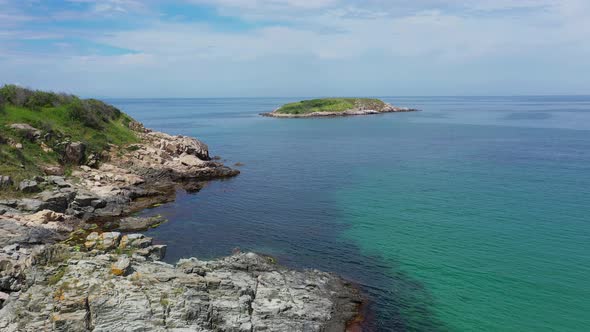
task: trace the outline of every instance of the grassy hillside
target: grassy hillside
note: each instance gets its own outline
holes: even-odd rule
[[[377,99],[363,98],[324,98],[320,99],[306,100],[298,102],[286,104],[279,108],[276,112],[286,114],[307,114],[317,112],[342,112],[356,108],[361,109],[371,109],[378,110],[382,109],[385,104],[383,101]]]
[[[17,181],[21,179],[40,174],[45,166],[60,165],[67,167],[67,162],[63,159],[64,150],[69,142],[82,142],[86,149],[85,156],[98,155],[109,148],[110,144],[120,146],[138,141],[135,133],[127,125],[134,120],[116,108],[95,99],[82,99],[71,95],[31,90],[12,85],[7,85],[0,88],[0,175],[10,175]],[[38,130],[33,138],[27,131],[10,128],[12,124],[27,124]]]

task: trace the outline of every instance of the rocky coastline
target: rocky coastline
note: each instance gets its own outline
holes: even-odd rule
[[[138,134],[139,142],[123,148],[114,147],[100,156],[100,162],[84,154],[84,146],[72,141],[65,150],[65,157],[73,161],[89,161],[72,169],[71,175],[65,176],[59,167],[48,168],[45,176],[38,176],[14,184],[11,178],[0,175],[0,186],[17,186],[22,196],[0,200],[0,330],[5,331],[239,331],[342,331],[357,316],[361,298],[354,286],[331,274],[317,271],[293,271],[277,265],[271,258],[252,253],[239,253],[213,261],[201,261],[195,258],[186,259],[172,265],[161,262],[167,248],[140,234],[131,233],[154,227],[166,221],[157,216],[147,218],[129,217],[131,213],[153,205],[173,200],[177,188],[198,192],[205,181],[238,175],[240,171],[227,167],[210,157],[207,145],[191,137],[170,135],[145,129],[140,123],[134,122],[129,125]]]
[[[419,111],[418,109],[399,107],[388,104],[384,104],[383,108],[377,109],[369,109],[361,107],[353,108],[348,110],[335,112],[316,112],[300,114],[283,113],[277,112],[280,108],[275,109],[273,112],[261,113],[260,115],[267,117],[284,118],[301,118],[324,117],[356,116],[366,115],[370,115],[386,113],[405,112],[410,112]]]

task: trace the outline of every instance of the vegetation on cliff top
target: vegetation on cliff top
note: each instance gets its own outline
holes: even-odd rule
[[[287,104],[285,104],[274,112],[285,114],[306,114],[320,112],[342,112],[354,109],[368,109],[379,110],[386,106],[384,102],[378,99],[362,98],[325,98],[321,99],[305,100]]]
[[[63,158],[64,150],[69,142],[81,142],[85,148],[85,157],[97,155],[109,149],[111,144],[119,146],[139,141],[136,135],[128,126],[133,119],[116,108],[101,101],[93,99],[82,99],[72,95],[32,90],[13,85],[5,85],[0,90],[0,175],[7,175],[18,181],[29,176],[41,174],[44,166],[58,165],[67,166],[67,161]],[[15,124],[28,124],[37,130],[33,132],[10,127]]]

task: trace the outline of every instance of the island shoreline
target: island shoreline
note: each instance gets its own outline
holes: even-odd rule
[[[271,112],[260,113],[258,114],[265,117],[284,118],[306,118],[329,117],[340,117],[353,116],[372,115],[390,113],[399,113],[420,111],[420,110],[412,108],[394,106],[384,102],[380,110],[374,109],[367,109],[362,107],[358,108],[353,108],[342,111],[324,111],[305,113],[284,113],[280,111],[282,107],[277,108]]]

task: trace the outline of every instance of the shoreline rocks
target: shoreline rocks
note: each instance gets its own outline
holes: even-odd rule
[[[0,311],[0,330],[5,331],[34,331],[49,330],[72,331],[127,331],[131,330],[154,331],[180,330],[193,331],[344,331],[348,322],[355,317],[361,299],[354,287],[333,274],[313,270],[295,271],[277,265],[267,257],[252,253],[241,253],[211,261],[202,261],[195,258],[183,259],[173,266],[141,253],[149,252],[153,246],[150,239],[139,234],[128,234],[125,246],[126,253],[121,254],[114,250],[94,249],[87,252],[76,252],[63,245],[57,245],[37,251],[36,258],[29,263],[27,269],[35,271],[35,282],[20,289],[19,296],[4,294],[4,305]],[[94,241],[98,236],[92,235],[86,240]],[[119,247],[126,237],[121,237]],[[102,238],[118,238],[109,235]]]
[[[158,216],[146,218],[128,217],[131,212],[174,199],[176,189],[198,190],[204,181],[235,176],[240,172],[211,159],[206,144],[192,138],[153,132],[138,125],[141,141],[124,151],[113,149],[101,165],[76,167],[69,177],[53,175],[26,180],[19,184],[29,197],[0,200],[0,331],[116,331],[139,330],[162,331],[175,329],[189,331],[344,331],[347,323],[357,315],[360,298],[356,288],[334,275],[313,270],[295,271],[279,266],[266,257],[251,253],[235,255],[212,261],[201,261],[195,258],[186,259],[172,265],[161,262],[168,248],[141,234],[123,234],[118,231],[137,231],[156,226],[166,220]],[[71,151],[71,162],[79,161],[78,147]],[[12,186],[12,180],[2,176],[2,184]]]

